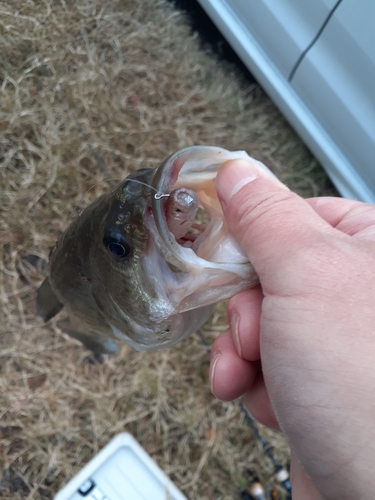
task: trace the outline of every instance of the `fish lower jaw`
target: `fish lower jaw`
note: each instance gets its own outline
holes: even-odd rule
[[[131,334],[124,333],[120,328],[110,323],[114,336],[128,344],[136,350],[141,351],[155,351],[164,349],[175,345],[181,340],[195,331],[207,320],[212,310],[212,306],[202,308],[198,311],[190,311],[183,313],[174,314],[166,318],[161,323],[155,322],[152,328],[136,323],[132,320],[130,330]]]
[[[169,316],[165,311],[165,313],[161,320],[156,318],[161,315],[161,310],[157,311],[156,317],[153,317],[152,313],[150,313],[150,317],[147,318],[147,324],[142,324],[129,317],[117,306],[120,315],[117,327],[113,323],[109,323],[116,338],[120,339],[130,345],[137,350],[143,351],[154,350],[161,348],[168,347],[167,343],[170,337],[172,325],[164,319]],[[119,328],[120,324],[124,325],[120,328]],[[148,326],[152,323],[152,327]]]
[[[170,333],[161,331],[158,335],[153,331],[147,332],[146,328],[141,329],[141,335],[138,334],[137,341],[132,338],[126,334],[114,325],[110,324],[110,326],[116,338],[126,343],[136,350],[139,351],[154,351],[162,349],[169,347],[168,339],[164,342],[162,336]]]

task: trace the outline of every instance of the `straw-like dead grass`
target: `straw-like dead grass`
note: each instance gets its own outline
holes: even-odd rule
[[[183,15],[164,0],[130,0],[28,1],[14,0],[0,4],[0,159],[0,185],[1,297],[0,432],[2,477],[0,488],[1,498],[49,498],[119,431],[130,431],[189,498],[210,499],[236,498],[246,468],[268,481],[272,470],[235,404],[223,404],[212,397],[208,385],[208,354],[194,336],[175,348],[156,354],[139,354],[124,345],[117,357],[106,357],[104,364],[87,364],[84,348],[64,335],[52,323],[45,325],[34,314],[34,294],[43,277],[42,265],[36,270],[31,255],[47,259],[49,249],[77,212],[110,187],[62,100],[59,88],[111,177],[119,179],[140,166],[154,166],[175,150],[193,144],[210,144],[232,149],[244,149],[270,166],[283,180],[303,195],[323,194],[327,183],[326,176],[260,88],[239,79],[235,69],[201,48]],[[225,309],[222,304],[205,329],[210,341],[225,327]],[[287,450],[282,437],[263,429],[280,460],[287,460]]]

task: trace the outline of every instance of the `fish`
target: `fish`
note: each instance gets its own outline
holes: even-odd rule
[[[207,321],[215,304],[260,283],[255,270],[229,230],[215,188],[215,178],[220,167],[228,160],[250,158],[245,151],[231,152],[222,148],[206,146],[193,146],[177,151],[155,168],[143,168],[132,173],[108,193],[101,196],[80,213],[58,240],[49,256],[48,275],[37,292],[36,306],[37,314],[46,322],[64,309],[68,316],[57,322],[57,326],[95,353],[118,353],[118,339],[141,351],[155,351],[173,346],[198,329]],[[267,169],[262,163],[252,159],[262,167]]]

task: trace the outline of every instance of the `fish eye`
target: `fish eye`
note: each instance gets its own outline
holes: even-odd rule
[[[108,250],[112,253],[120,257],[124,257],[127,252],[127,250],[124,246],[117,242],[110,242],[107,246]]]
[[[122,234],[118,232],[112,232],[103,238],[103,242],[107,249],[113,254],[120,258],[124,258],[130,255],[131,251],[130,245],[127,242]]]

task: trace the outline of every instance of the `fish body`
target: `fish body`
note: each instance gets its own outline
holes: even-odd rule
[[[215,176],[223,162],[236,158],[249,158],[245,152],[230,152],[220,148],[197,146],[178,151],[155,169],[142,169],[130,175],[111,192],[100,197],[90,205],[76,218],[59,239],[50,255],[48,276],[38,291],[37,312],[46,321],[64,307],[68,317],[58,323],[63,330],[83,343],[94,352],[114,353],[118,350],[115,340],[123,340],[138,350],[153,351],[172,346],[197,329],[208,319],[214,304],[258,283],[258,278],[251,264],[228,231],[214,185]],[[197,205],[211,218],[205,223],[194,222]],[[182,224],[179,217],[182,211]]]

